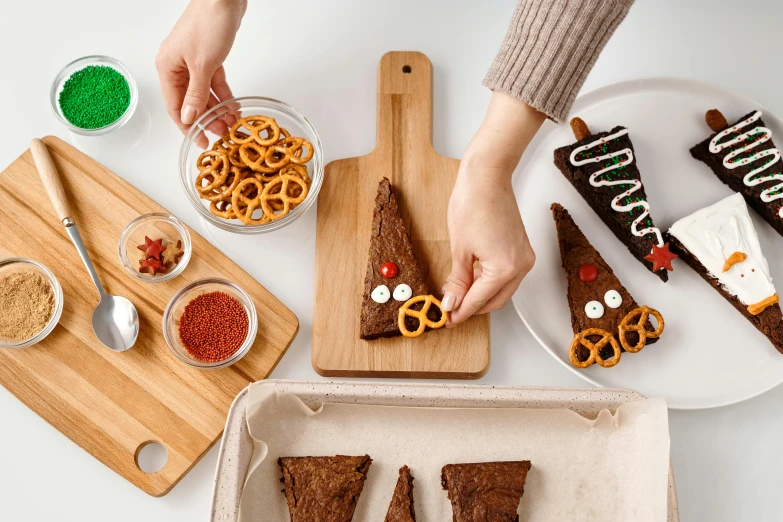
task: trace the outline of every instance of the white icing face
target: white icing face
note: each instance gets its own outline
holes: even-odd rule
[[[622,297],[618,291],[612,289],[606,292],[604,297],[604,301],[608,307],[614,309],[619,308],[622,304]]]
[[[391,293],[389,289],[386,285],[378,285],[372,292],[370,298],[377,303],[382,304],[388,302],[391,296]]]
[[[776,293],[769,271],[769,267],[761,249],[758,237],[741,194],[735,194],[680,220],[673,224],[670,231],[699,261],[713,277],[717,279],[728,293],[735,296],[747,306],[761,302]],[[724,272],[726,262],[736,251],[746,255],[744,260],[733,265]]]
[[[395,289],[393,293],[393,297],[395,300],[404,302],[409,300],[412,296],[412,290],[410,286],[406,284],[399,284]]]
[[[596,319],[601,318],[604,314],[604,308],[602,304],[598,301],[589,301],[585,306],[585,313],[589,319]]]

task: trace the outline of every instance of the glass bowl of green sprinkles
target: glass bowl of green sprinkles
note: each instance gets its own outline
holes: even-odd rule
[[[130,120],[137,106],[138,94],[136,84],[130,72],[120,61],[107,56],[95,55],[80,58],[66,65],[59,73],[53,81],[50,92],[51,105],[55,115],[71,132],[82,135],[93,136],[106,134],[123,126]]]

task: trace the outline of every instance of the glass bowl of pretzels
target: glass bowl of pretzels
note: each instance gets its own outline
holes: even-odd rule
[[[241,97],[218,104],[201,116],[191,127],[180,150],[179,167],[182,184],[189,198],[201,216],[210,223],[222,229],[242,234],[257,234],[282,228],[304,214],[316,200],[323,180],[324,165],[321,141],[314,127],[299,111],[281,101],[260,97]]]

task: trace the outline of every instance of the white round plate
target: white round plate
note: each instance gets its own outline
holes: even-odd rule
[[[684,262],[676,259],[667,284],[661,281],[634,258],[553,164],[553,150],[575,142],[570,126],[546,123],[526,152],[513,181],[518,204],[537,258],[535,266],[513,297],[514,306],[536,339],[561,363],[588,382],[604,387],[633,389],[648,397],[663,396],[673,409],[711,408],[736,403],[756,396],[783,382],[783,357],[766,338]],[[581,117],[594,134],[621,125],[628,126],[656,226],[665,231],[677,220],[733,193],[704,164],[690,157],[689,149],[712,134],[704,120],[705,110],[719,108],[730,123],[755,109],[760,109],[778,147],[783,145],[783,126],[780,120],[752,100],[715,86],[691,80],[661,78],[629,81],[598,89],[578,98],[570,115]],[[568,360],[568,348],[573,337],[566,295],[566,276],[561,264],[555,227],[550,208],[552,201],[563,205],[638,303],[658,309],[665,319],[665,330],[660,340],[635,354],[624,354],[619,364],[611,369],[594,366],[583,370],[574,368]],[[783,283],[783,239],[751,209],[750,213],[774,279]]]

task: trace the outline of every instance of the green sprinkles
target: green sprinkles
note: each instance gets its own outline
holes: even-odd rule
[[[107,126],[118,120],[123,115],[130,105],[130,88],[124,76],[113,68],[108,66],[88,66],[71,75],[65,83],[58,99],[60,108],[65,118],[76,127],[84,129],[95,129]]]

